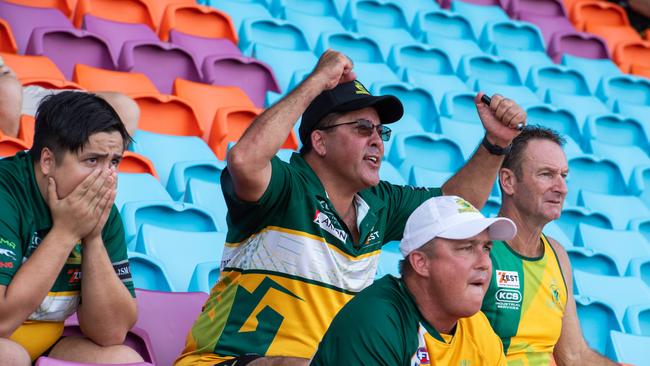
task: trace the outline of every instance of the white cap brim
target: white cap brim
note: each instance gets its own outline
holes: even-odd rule
[[[487,229],[488,229],[489,240],[510,240],[516,235],[517,229],[515,224],[510,219],[501,217],[497,218],[484,218],[482,216],[472,220],[465,220],[455,225],[449,227],[435,236],[448,239],[457,240],[467,239],[475,236]]]

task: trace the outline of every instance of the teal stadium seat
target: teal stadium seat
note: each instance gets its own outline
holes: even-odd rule
[[[172,288],[171,283],[160,261],[147,255],[132,251],[128,251],[129,264],[135,287],[141,289],[170,292],[173,291]]]
[[[469,20],[472,27],[473,31],[477,38],[481,36],[486,24],[492,22],[509,21],[509,18],[506,12],[498,5],[478,5],[456,0],[451,2],[451,11],[461,14]]]
[[[205,0],[205,3],[210,6],[228,14],[232,20],[236,31],[240,31],[242,23],[247,19],[252,18],[271,18],[272,15],[268,9],[266,0]]]
[[[158,180],[149,174],[141,173],[118,173],[118,187],[115,202],[116,207],[121,211],[125,203],[129,202],[146,201],[163,201],[172,202],[172,199],[168,192],[162,186]]]
[[[263,45],[288,50],[310,50],[307,41],[301,29],[292,23],[285,20],[269,18],[248,18],[242,23],[239,34],[239,47],[245,55],[253,55],[253,46],[258,45]]]
[[[589,140],[590,148],[593,152],[593,154],[616,162],[627,182],[629,182],[632,178],[633,172],[636,167],[650,164],[650,159],[646,152],[647,150],[638,146],[633,145],[629,146],[616,145],[605,143],[593,139]]]
[[[424,12],[434,10],[440,10],[440,6],[435,1],[427,0],[393,0],[394,3],[399,5],[404,13],[407,19],[408,24],[413,24],[418,12]]]
[[[225,233],[204,231],[205,232],[190,232],[171,230],[144,224],[142,228],[135,248],[137,252],[148,255],[159,260],[168,276],[174,291],[187,291],[196,266],[200,263],[210,260],[220,262],[225,242]]]
[[[603,78],[596,91],[596,95],[611,108],[613,107],[615,102],[627,103],[637,105],[646,106],[650,106],[650,80],[643,77],[637,77],[630,75],[617,75]]]
[[[307,39],[310,49],[315,49],[321,34],[325,32],[344,32],[345,30],[339,19],[332,16],[315,15],[292,9],[286,8],[284,11],[284,18],[302,29],[304,34]]]
[[[174,164],[168,180],[167,189],[173,199],[177,201],[182,199],[191,180],[199,180],[217,184],[220,182],[221,172],[226,168],[226,163],[222,161],[182,161]]]
[[[588,117],[593,114],[604,114],[610,112],[609,108],[599,99],[592,95],[585,95],[569,94],[554,90],[555,89],[548,89],[544,98],[544,102],[552,104],[560,108],[566,109],[573,113],[580,128],[583,129]]]
[[[404,107],[404,117],[396,123],[390,125],[391,128],[399,124],[414,123],[419,125],[419,130],[434,132],[438,131],[439,115],[433,96],[426,90],[408,83],[401,82],[397,83],[374,83],[371,90],[374,95],[395,95],[402,103]]]
[[[583,207],[577,206],[565,206],[562,211],[561,217],[554,221],[561,229],[571,241],[571,245],[575,245],[575,238],[578,227],[578,225],[582,223],[596,227],[607,229],[612,229],[613,225],[607,216],[600,212]]]
[[[605,194],[618,195],[624,195],[628,192],[626,186],[625,180],[617,164],[610,160],[601,158],[593,155],[586,154],[569,159],[569,175],[567,181],[569,191],[566,197],[566,204],[571,205],[577,205],[579,193],[583,190]]]
[[[585,207],[601,212],[609,217],[614,230],[628,230],[630,220],[650,218],[650,209],[638,197],[629,195],[615,195],[591,192],[586,190],[580,191],[579,204]]]
[[[191,278],[188,289],[189,292],[203,292],[209,294],[212,288],[216,283],[220,275],[220,262],[214,261],[210,261],[208,262],[202,262],[197,264]]]
[[[544,99],[547,93],[551,92],[555,93],[568,94],[583,96],[590,96],[592,95],[585,79],[578,70],[574,70],[564,66],[550,65],[552,66],[536,66],[532,68],[526,81],[526,85],[532,90],[536,92],[540,99]]]
[[[184,202],[193,204],[210,212],[217,222],[218,227],[221,231],[225,231],[227,228],[227,223],[226,219],[227,213],[227,208],[219,180],[215,181],[209,181],[193,178],[188,180],[185,192],[183,198]]]
[[[379,172],[379,176],[381,180],[387,181],[393,184],[402,185],[406,185],[407,183],[405,179],[397,169],[387,160],[383,160]]]
[[[595,59],[576,56],[567,53],[563,53],[561,64],[574,69],[580,70],[587,81],[592,92],[595,92],[602,79],[605,77],[621,75],[621,71],[611,59]]]
[[[616,360],[622,363],[639,366],[650,366],[650,359],[647,354],[647,353],[650,348],[650,336],[641,336],[633,335],[614,330],[610,332],[611,340],[611,347]]]
[[[564,137],[566,141],[564,148],[567,159],[584,153],[582,148],[583,142],[581,131],[574,115],[568,110],[559,108],[550,104],[534,104],[526,106],[527,118],[528,125],[538,125],[553,129],[559,133]]]

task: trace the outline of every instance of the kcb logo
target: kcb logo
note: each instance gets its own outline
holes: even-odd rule
[[[509,290],[503,289],[498,291],[497,291],[495,295],[497,301],[500,302],[519,303],[522,301],[522,297],[520,292],[515,290]]]

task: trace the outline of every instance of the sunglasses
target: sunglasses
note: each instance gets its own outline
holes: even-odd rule
[[[327,130],[332,129],[339,126],[356,124],[354,127],[359,135],[365,137],[371,136],[374,131],[378,131],[377,132],[383,141],[389,141],[391,134],[391,129],[381,124],[375,126],[371,121],[364,119],[360,119],[355,121],[317,128],[317,130]]]

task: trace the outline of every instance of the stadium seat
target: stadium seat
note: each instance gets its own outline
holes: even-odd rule
[[[650,42],[645,42],[634,41],[630,42],[624,42],[618,45],[613,55],[614,60],[624,72],[630,72],[634,71],[636,73],[647,76],[647,71],[650,67]]]
[[[547,47],[549,56],[556,62],[560,62],[563,55],[569,55],[591,59],[609,59],[610,54],[605,41],[601,37],[588,33],[580,32],[576,32],[570,29],[554,33],[549,42]]]
[[[386,275],[392,275],[396,277],[400,277],[399,270],[399,263],[403,258],[402,254],[399,251],[399,249],[396,251],[385,248],[393,242],[385,244],[380,253],[376,271],[375,279],[378,279]]]
[[[135,250],[141,235],[143,225],[155,226],[166,229],[190,232],[215,232],[220,230],[213,216],[206,210],[192,204],[178,202],[158,201],[133,201],[124,203],[121,213],[124,224],[126,242],[129,250]]]
[[[379,172],[379,176],[381,180],[387,181],[393,184],[400,185],[406,185],[407,183],[405,179],[397,169],[388,161],[384,160],[381,164]]]
[[[639,121],[616,114],[611,114],[592,115],[588,118],[584,130],[585,147],[591,147],[590,144],[593,141],[624,147],[636,147],[648,152],[648,139],[643,124]],[[633,163],[641,163],[641,161],[630,161]],[[599,155],[605,156],[604,153]]]
[[[304,12],[302,11],[307,9],[301,9],[285,8],[283,18],[291,22],[303,30],[303,32],[309,44],[310,49],[315,49],[320,35],[325,32],[344,32],[345,29],[339,20],[334,16],[316,15]]]
[[[141,113],[138,128],[142,130],[163,134],[182,136],[203,136],[204,131],[192,106],[182,99],[173,95],[155,94],[149,95],[132,95],[140,107]]]
[[[331,17],[338,18],[344,9],[339,10],[338,5],[334,0],[313,0],[309,1],[295,0],[269,0],[270,8],[273,14],[285,18],[285,15],[290,11],[303,13],[321,17]]]
[[[233,0],[206,0],[207,5],[217,9],[229,15],[233,23],[234,29],[241,33],[242,28],[242,23],[246,20],[256,18],[272,18],[271,14],[267,8],[268,0],[253,0],[249,1]]]
[[[174,44],[184,48],[193,54],[195,60],[198,65],[203,65],[206,57],[218,55],[241,55],[241,51],[239,49],[230,39],[224,38],[207,38],[188,34],[172,29],[169,33],[169,41]]]
[[[623,42],[634,41],[642,41],[637,32],[631,27],[625,10],[619,5],[613,3],[590,0],[592,1],[581,1],[574,6],[571,13],[571,20],[575,24],[577,29],[583,30],[600,36],[607,40],[608,48],[612,54],[617,46]]]
[[[632,64],[630,69],[630,73],[635,75],[644,77],[650,79],[650,66],[648,65],[644,65]]]
[[[632,259],[629,266],[627,275],[636,277],[641,279],[646,285],[650,287],[650,257],[641,257]],[[638,325],[633,322],[629,328],[634,332],[638,334],[643,334],[650,335],[650,319],[647,318],[650,314],[650,313],[644,314],[648,321],[644,323],[643,329],[640,331],[638,331]],[[647,240],[647,231],[642,233]],[[642,221],[647,225],[649,220]],[[637,230],[634,227],[633,230]]]
[[[515,18],[521,14],[536,14],[546,16],[568,16],[561,2],[557,0],[538,0],[534,1],[520,0],[509,0],[508,5],[508,13]]]
[[[78,362],[65,361],[45,356],[41,356],[36,360],[35,366],[101,366],[101,364],[77,363]],[[137,362],[139,363],[134,363],[122,364],[125,366],[153,366],[153,364],[146,362]]]
[[[450,175],[451,172],[455,172],[463,165],[465,160],[461,149],[457,144],[441,135],[429,133],[404,133],[395,137],[393,144],[389,153],[389,160],[400,172],[403,177],[408,177],[409,184],[414,184],[416,174],[421,173],[427,176],[425,169],[433,173],[430,174],[439,173],[438,177]],[[430,182],[426,186],[436,185]]]
[[[116,71],[102,69],[81,64],[76,64],[72,79],[82,87],[90,91],[104,91],[108,90],[115,91],[130,95],[147,94],[158,94],[160,93],[156,87],[147,76],[141,73],[131,73]]]
[[[140,173],[124,173],[120,172],[118,176],[118,187],[115,202],[116,207],[121,211],[125,203],[129,202],[148,201],[160,201],[173,202],[169,194],[156,178],[148,174]]]
[[[630,188],[630,193],[635,195],[642,199],[649,208],[650,206],[650,165],[638,164],[633,171],[629,186]]]
[[[565,52],[560,63],[573,69],[581,70],[580,71],[587,81],[592,92],[596,92],[598,86],[602,78],[613,76],[617,76],[621,75],[621,71],[609,58],[595,59],[575,56]]]
[[[612,195],[581,190],[578,205],[589,208],[607,215],[611,222],[614,230],[628,230],[630,220],[650,217],[650,210],[637,196],[623,195]]]
[[[24,142],[27,147],[31,148],[33,144],[33,140],[35,128],[35,120],[34,116],[23,114],[20,119],[20,124],[18,134],[18,139]]]
[[[469,122],[477,124],[481,124],[480,118],[479,118],[475,103],[475,98],[476,94],[472,92],[450,92],[445,94],[440,110],[441,110],[441,115],[458,121]]]
[[[559,16],[543,15],[532,13],[521,13],[518,17],[519,20],[533,23],[537,25],[541,31],[545,41],[545,44],[549,47],[554,38],[562,34],[572,33],[576,33],[575,29],[566,16]]]
[[[566,204],[571,205],[576,205],[578,201],[578,197],[581,190],[609,194],[623,195],[627,194],[625,180],[617,164],[609,160],[600,158],[595,155],[585,155],[574,157],[569,160],[570,178],[567,180],[569,191],[566,197]],[[594,210],[596,208],[587,206]]]
[[[209,294],[212,288],[218,280],[220,275],[220,263],[215,261],[211,261],[207,262],[202,262],[197,264],[192,275],[189,286],[188,291],[193,292],[202,292]]]
[[[565,247],[573,270],[577,270],[593,274],[608,276],[619,276],[619,270],[616,260],[608,254],[592,248],[578,247]]]
[[[445,117],[440,117],[440,133],[444,136],[454,141],[461,149],[466,160],[469,159],[478,146],[485,134],[485,131],[483,127],[480,123],[452,119]]]
[[[213,121],[217,111],[221,108],[235,106],[254,107],[253,103],[247,95],[240,88],[233,86],[219,86],[211,85],[189,81],[177,78],[174,83],[174,94],[179,97],[189,102],[193,107],[202,126],[204,126],[204,133],[203,138],[207,141],[209,137]]]
[[[613,106],[613,110],[615,113],[619,113],[625,116],[633,118],[639,121],[645,121],[650,112],[650,106],[640,105],[615,101]]]
[[[479,54],[483,52],[479,46],[477,38],[472,29],[469,20],[464,17],[460,14],[442,10],[423,12],[418,13],[413,25],[414,33],[418,39],[427,43],[446,52],[455,70],[457,68],[462,57],[467,54]]]
[[[528,125],[538,125],[553,129],[561,134],[565,138],[566,142],[564,149],[567,158],[582,154],[582,138],[579,126],[575,117],[570,111],[556,107],[550,104],[535,104],[526,106],[527,118]]]
[[[152,43],[161,43],[156,34],[150,27],[140,23],[136,24],[104,19],[100,17],[92,15],[85,15],[84,20],[83,29],[87,30],[92,33],[101,37],[106,40],[116,60],[119,58],[125,42],[132,41],[148,41]]]
[[[439,121],[439,115],[432,95],[426,90],[408,83],[401,82],[399,83],[374,83],[370,89],[373,95],[394,95],[400,100],[404,108],[404,115],[413,117],[413,122],[420,124],[424,131],[433,132],[439,131],[438,125]],[[402,123],[405,121],[400,121],[397,123]]]
[[[119,166],[119,173],[141,173],[148,174],[158,179],[157,173],[151,161],[145,157],[139,154],[129,151],[125,151]]]
[[[319,55],[329,48],[337,50],[351,58],[354,63],[354,70],[358,79],[365,85],[369,87],[375,82],[396,82],[400,81],[393,71],[385,64],[385,60],[378,45],[372,39],[355,33],[344,32],[342,33],[324,33],[319,40],[316,49],[316,54]]]
[[[4,60],[4,63],[12,69],[16,74],[19,80],[23,86],[32,85],[36,85],[50,89],[81,89],[81,86],[66,79],[62,72],[58,68],[48,57],[41,56],[16,55],[12,54],[0,53],[0,57]]]
[[[434,1],[424,0],[394,0],[394,3],[399,4],[407,19],[408,24],[412,24],[416,17],[418,12],[423,11],[440,10],[440,5]]]
[[[25,6],[44,8],[55,8],[62,12],[66,17],[71,18],[74,8],[76,4],[77,0],[70,1],[68,0],[4,0],[7,2]]]
[[[575,238],[578,227],[581,223],[605,229],[612,229],[613,227],[611,222],[607,216],[597,211],[578,206],[569,206],[563,208],[561,216],[553,222],[564,232],[571,243],[571,245],[575,245]]]
[[[218,227],[223,229],[227,228],[227,223],[226,219],[227,213],[227,207],[221,188],[220,182],[218,181],[193,178],[188,180],[182,198],[184,202],[191,203],[203,208],[209,211],[217,221]]]
[[[500,199],[496,199],[495,197],[489,197],[486,203],[482,209],[481,210],[484,216],[489,217],[495,217],[497,216],[500,209],[500,203],[501,205]]]
[[[139,24],[143,24],[155,31],[157,28],[148,2],[144,0],[78,0],[73,18],[73,22],[78,29],[82,26],[86,15],[94,15],[106,19],[121,22]]]
[[[16,154],[17,152],[30,149],[25,142],[19,139],[3,135],[0,132],[0,158],[12,156]]]
[[[642,77],[638,77],[627,75],[617,75],[603,78],[597,90],[596,95],[602,100],[611,108],[616,101],[640,105],[650,105],[650,80]]]
[[[568,94],[556,91],[557,90],[548,90],[545,97],[544,102],[552,104],[560,108],[570,111],[576,118],[576,120],[581,130],[583,129],[588,117],[593,114],[603,114],[611,112],[608,107],[599,99],[597,97],[590,95],[584,95]]]
[[[415,44],[411,45],[397,45],[393,47],[387,61],[387,63],[400,79],[404,79],[406,71],[410,69],[433,74],[445,74],[454,75],[454,70],[448,57],[443,51],[423,44]]]
[[[138,130],[133,137],[133,142],[130,147],[130,150],[146,157],[152,161],[160,178],[161,184],[166,187],[174,164],[181,162],[192,161],[196,163],[213,162],[219,161],[204,141],[196,137],[164,135]]]
[[[262,18],[258,19],[251,18],[243,22],[240,29],[240,33],[239,48],[247,55],[251,55],[253,51],[252,49],[254,45],[263,45],[281,49],[301,51],[306,50],[310,50],[306,39],[302,30],[297,27],[293,24],[287,21],[276,19],[266,19]]]
[[[627,182],[629,182],[632,177],[633,172],[636,166],[641,165],[646,165],[650,164],[650,159],[645,150],[637,146],[618,146],[600,142],[596,140],[589,140],[588,142],[593,154],[616,162]]]
[[[203,65],[204,82],[214,85],[225,86],[234,86],[238,87],[244,91],[254,103],[257,107],[264,107],[267,91],[279,93],[280,88],[271,68],[266,64],[253,58],[247,57],[240,55],[213,55],[206,58]]]
[[[629,267],[632,260],[639,257],[646,257],[650,258],[650,245],[641,233],[634,231],[627,231],[606,229],[580,223],[577,230],[575,242],[576,245],[596,250],[607,255],[615,261],[618,271],[618,275],[623,276],[629,272]]]
[[[141,289],[170,292],[173,291],[170,280],[164,270],[161,261],[144,254],[132,251],[128,251],[129,264],[131,268],[131,272],[135,287]]]
[[[562,246],[568,250],[569,248],[573,248],[573,241],[570,239],[568,237],[562,229],[558,226],[556,220],[548,223],[544,226],[543,231],[544,235],[552,238],[559,242]]]
[[[258,44],[253,47],[253,57],[263,61],[271,66],[278,82],[281,94],[285,94],[292,90],[317,64],[318,58],[309,50],[290,50],[277,48]],[[274,93],[269,93],[267,96],[267,101],[269,100],[269,95]],[[268,105],[272,104],[267,102]]]
[[[17,52],[18,48],[9,24],[4,20],[0,18],[0,52],[14,54]]]
[[[469,20],[472,26],[474,33],[477,38],[480,37],[486,24],[490,22],[504,21],[508,21],[509,18],[505,11],[498,5],[479,5],[461,1],[453,1],[451,4],[451,10],[459,14],[461,14]]]
[[[191,180],[199,180],[219,184],[222,171],[225,169],[226,165],[224,161],[201,161],[191,160],[189,161],[180,161],[175,163],[172,168],[167,185],[167,190],[173,199],[178,201],[182,199],[186,192],[186,187]],[[185,202],[192,202],[185,200]]]
[[[611,342],[611,347],[613,355],[617,361],[627,364],[641,366],[648,366],[647,350],[650,349],[650,336],[639,336],[613,330],[610,332]]]
[[[204,6],[181,3],[175,3],[167,6],[166,10],[161,20],[159,34],[162,41],[169,41],[169,32],[173,30],[191,35],[208,38],[225,38],[231,40],[234,44],[238,44],[237,32],[229,16],[222,12],[210,7]]]
[[[536,66],[531,69],[526,84],[531,90],[534,90],[541,99],[545,98],[548,91],[553,91],[554,93],[569,94],[584,96],[588,96],[592,95],[585,79],[579,71],[568,68],[564,66],[553,65],[551,66]]]
[[[4,20],[10,27],[17,47],[17,51],[20,55],[25,53],[33,30],[38,27],[54,27],[64,29],[72,29],[73,25],[67,17],[57,9],[49,8],[50,9],[19,5],[7,2],[0,2],[0,18]]]
[[[160,24],[163,17],[165,13],[167,6],[171,4],[178,4],[195,5],[198,3],[202,3],[202,1],[188,0],[145,0],[148,4],[156,29],[159,29]]]
[[[599,299],[585,296],[575,295],[576,306],[582,332],[585,339],[590,347],[602,354],[606,354],[607,350],[608,338],[607,333],[611,330],[623,330],[623,327],[617,318],[614,310],[610,304]],[[573,272],[583,273],[579,269]]]
[[[146,254],[159,260],[162,264],[171,282],[173,288],[177,291],[187,291],[192,275],[197,264],[209,260],[220,261],[225,241],[225,232],[192,232],[171,230],[144,224],[140,230],[135,248],[137,252]],[[185,243],[184,247],[179,247],[178,243]]]

